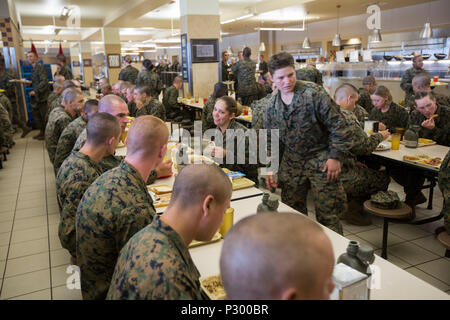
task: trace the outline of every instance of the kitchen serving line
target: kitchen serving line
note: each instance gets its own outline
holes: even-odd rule
[[[450,296],[400,268],[376,255],[375,260],[372,266],[375,280],[370,295],[370,300],[410,300],[414,299],[429,300],[449,300]],[[223,244],[223,240],[189,249],[190,253],[200,273],[202,278],[220,274],[219,264],[221,249]],[[262,196],[258,196],[250,199],[234,201],[231,206],[234,210],[234,223],[248,216],[255,214],[257,206],[262,200]],[[322,227],[332,243],[336,261],[340,255],[346,252],[347,247],[350,240],[325,227]],[[280,202],[278,212],[292,212],[300,214],[299,212]]]

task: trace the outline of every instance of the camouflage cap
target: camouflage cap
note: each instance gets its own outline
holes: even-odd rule
[[[383,209],[395,209],[399,207],[400,203],[400,199],[397,193],[393,191],[387,190],[389,191],[380,191],[377,193],[372,195],[370,200],[371,200],[372,205],[378,208]]]

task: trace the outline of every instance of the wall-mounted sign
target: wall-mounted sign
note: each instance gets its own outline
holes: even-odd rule
[[[92,59],[84,59],[83,61],[83,65],[86,67],[91,67],[92,65]]]
[[[191,49],[192,63],[216,62],[220,61],[219,60],[218,45],[218,39],[191,39]]]
[[[73,67],[80,67],[80,62],[78,61],[73,61],[72,64]]]
[[[189,79],[189,68],[188,53],[188,49],[187,34],[182,34],[181,37],[181,68],[182,76],[184,81],[188,81]]]
[[[108,54],[107,59],[108,63],[108,67],[111,68],[119,68],[121,67],[120,56],[119,54]]]

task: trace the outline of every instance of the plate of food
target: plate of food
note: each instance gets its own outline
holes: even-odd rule
[[[147,189],[157,195],[165,194],[170,193],[172,192],[172,188],[168,185],[162,184],[154,184],[147,186]]]
[[[376,148],[376,151],[383,151],[390,150],[391,148],[391,143],[390,143],[386,141],[385,142],[381,142]]]
[[[155,208],[166,207],[169,205],[171,197],[171,193],[163,194],[159,195],[153,194],[155,193],[150,193],[152,197],[153,201],[153,205]]]
[[[200,283],[203,290],[211,300],[225,300],[227,299],[225,290],[222,284],[221,280],[220,275],[216,275],[212,276],[203,278],[200,278]]]
[[[406,156],[408,155],[403,156],[403,160],[407,162],[411,162],[425,167],[439,169],[442,162],[442,159],[437,157],[431,157],[428,155],[424,154],[420,154],[416,156]]]
[[[189,244],[188,248],[193,248],[195,247],[204,245],[216,242],[222,239],[221,233],[217,232],[210,241],[200,241],[194,240]]]

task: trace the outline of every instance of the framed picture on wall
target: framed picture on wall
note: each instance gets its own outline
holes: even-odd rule
[[[191,43],[192,63],[216,62],[220,61],[219,60],[218,45],[218,39],[191,39]]]
[[[73,61],[72,64],[73,67],[80,67],[80,62],[78,61]]]
[[[92,65],[92,60],[90,59],[84,59],[83,61],[83,65],[87,67],[93,66]]]
[[[108,54],[108,60],[107,58],[108,63],[108,67],[111,68],[120,68],[121,66],[120,58],[120,54]]]

